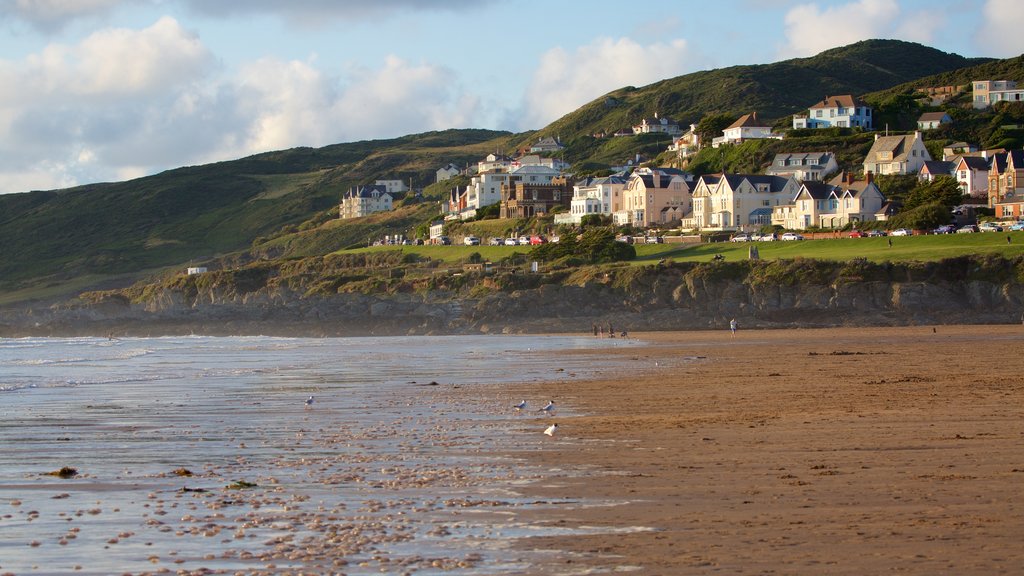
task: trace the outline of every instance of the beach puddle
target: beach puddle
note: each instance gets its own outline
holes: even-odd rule
[[[249,573],[441,573],[488,574],[529,566],[529,557],[508,545],[517,539],[559,530],[516,524],[519,511],[593,504],[537,502],[519,497],[515,485],[544,478],[544,472],[494,455],[514,444],[520,450],[543,450],[546,438],[539,433],[550,419],[531,410],[516,415],[500,383],[580,378],[617,368],[612,358],[574,357],[570,352],[609,344],[588,338],[502,337],[283,339],[271,338],[35,339],[0,341],[0,361],[4,367],[0,431],[0,574]],[[453,394],[456,387],[493,385],[493,398]],[[63,468],[75,469],[71,477],[50,476]],[[535,426],[538,434],[521,432]]]

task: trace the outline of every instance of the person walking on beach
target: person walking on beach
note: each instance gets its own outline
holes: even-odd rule
[[[735,318],[734,318],[730,320],[729,326],[732,336],[733,334],[734,337],[738,327],[738,324]]]

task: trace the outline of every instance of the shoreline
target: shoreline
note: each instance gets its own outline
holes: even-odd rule
[[[755,330],[631,334],[648,344],[604,353],[625,354],[638,368],[599,379],[515,386],[511,392],[553,398],[577,415],[557,415],[558,435],[540,451],[507,453],[547,468],[551,477],[523,489],[530,498],[600,501],[607,505],[527,511],[522,519],[530,525],[570,529],[569,535],[528,538],[517,543],[519,548],[565,551],[535,570],[640,569],[649,573],[706,573],[862,574],[896,570],[905,573],[1010,574],[1024,564],[1024,551],[1017,540],[1024,531],[1024,509],[1018,503],[1024,469],[1024,361],[1014,350],[1022,349],[1024,330],[1019,325]]]

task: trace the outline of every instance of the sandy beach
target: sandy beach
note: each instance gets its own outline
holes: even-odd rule
[[[637,570],[645,574],[1019,574],[1024,564],[1024,326],[1006,325],[763,331],[651,333],[640,335],[650,346],[590,353],[627,355],[637,369],[598,380],[523,386],[516,393],[554,399],[573,415],[557,414],[558,432],[543,449],[512,454],[547,466],[550,475],[526,491],[538,500],[562,498],[604,502],[608,505],[524,512],[534,525],[561,527],[574,533],[520,540],[521,548],[554,550],[534,573],[577,573]]]

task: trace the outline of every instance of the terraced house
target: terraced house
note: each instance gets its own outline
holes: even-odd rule
[[[773,207],[789,203],[800,188],[800,183],[793,177],[762,175],[727,174],[723,175],[705,175],[698,178],[693,189],[693,215],[683,221],[683,227],[704,230],[752,230],[771,223]]]
[[[788,229],[803,230],[813,227],[831,229],[838,229],[850,224],[868,221],[883,220],[887,218],[886,199],[876,184],[869,178],[858,181],[853,178],[852,174],[845,178],[841,174],[829,183],[815,182],[804,182],[790,203],[773,207],[772,224],[782,226]]]
[[[988,174],[988,205],[995,209],[995,215],[999,217],[1019,217],[1021,213],[1019,204],[1024,200],[1024,150],[1013,150],[1008,152],[996,154],[992,157]]]
[[[668,168],[639,168],[631,175],[622,191],[621,208],[613,213],[613,221],[618,225],[648,226],[662,224],[681,219],[690,213],[692,206],[691,188],[689,182],[693,179],[691,175],[680,170]]]

